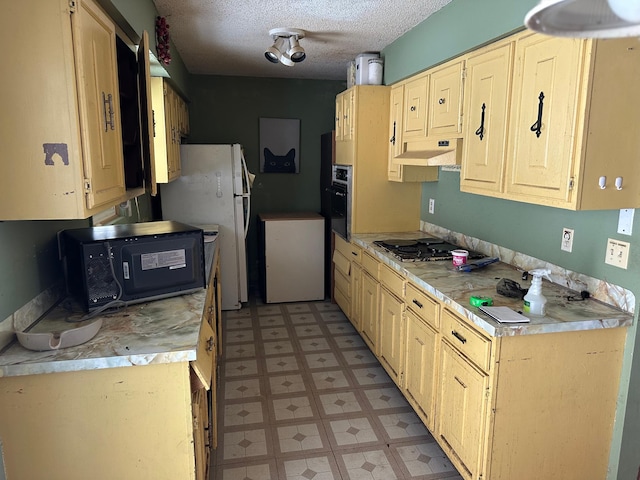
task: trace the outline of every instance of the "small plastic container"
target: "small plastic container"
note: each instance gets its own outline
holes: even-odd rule
[[[452,261],[454,266],[458,266],[463,265],[467,263],[468,251],[459,249],[455,250],[450,251],[452,252],[453,257]]]
[[[383,60],[379,58],[373,58],[368,60],[368,84],[373,85],[381,85],[383,78]]]

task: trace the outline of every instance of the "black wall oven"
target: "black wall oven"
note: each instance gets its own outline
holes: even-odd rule
[[[333,231],[347,241],[350,241],[351,227],[351,206],[352,184],[352,167],[347,165],[333,165],[332,170],[332,179],[330,188],[331,198],[331,225]]]

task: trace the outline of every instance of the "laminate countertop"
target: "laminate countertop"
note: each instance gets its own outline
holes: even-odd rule
[[[102,318],[102,325],[95,337],[80,345],[54,350],[34,351],[24,348],[16,338],[0,350],[0,377],[66,372],[167,363],[188,362],[196,360],[200,332],[208,290],[204,287],[194,292],[142,303],[131,304],[116,310],[101,313],[82,322],[78,323],[87,314],[72,297],[63,298],[42,314],[29,313],[18,323],[14,322],[14,327],[31,333],[52,332],[61,332]],[[205,260],[207,264],[208,285],[213,285],[214,267],[218,261],[220,251],[216,235],[206,235],[205,243]]]
[[[409,233],[373,234],[356,234],[351,237],[352,241],[401,274],[418,287],[427,292],[458,313],[490,336],[497,337],[625,327],[632,325],[634,316],[617,308],[592,298],[581,301],[580,293],[548,281],[543,280],[542,291],[547,300],[545,317],[529,315],[530,322],[513,324],[499,323],[475,307],[470,305],[470,296],[487,296],[493,298],[493,306],[506,306],[516,311],[523,311],[523,300],[510,298],[497,294],[496,285],[501,278],[511,279],[519,283],[522,288],[529,288],[530,281],[522,280],[522,271],[506,263],[498,262],[470,272],[462,272],[455,269],[450,260],[419,262],[400,262],[372,242],[386,238],[405,239],[416,239],[427,236],[424,232],[407,232]]]
[[[103,320],[102,327],[94,338],[81,345],[50,351],[31,351],[21,346],[16,340],[7,346],[0,355],[0,376],[14,376],[144,365],[159,363],[188,362],[196,359],[198,339],[206,296],[206,289],[197,292],[128,306],[112,313],[99,314]],[[55,332],[69,329],[77,326],[67,321],[80,319],[86,313],[71,301],[63,300],[31,328],[29,332]]]

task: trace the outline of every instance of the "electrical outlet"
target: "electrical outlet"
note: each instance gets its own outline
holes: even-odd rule
[[[573,241],[574,237],[574,230],[565,227],[563,230],[562,235],[561,250],[568,252],[572,252]]]
[[[605,259],[605,263],[624,269],[627,269],[630,244],[626,242],[609,238],[608,241]]]
[[[428,212],[430,214],[434,214],[435,212],[435,199],[431,199],[433,198],[429,199]]]

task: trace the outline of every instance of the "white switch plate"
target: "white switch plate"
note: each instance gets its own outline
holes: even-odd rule
[[[568,252],[572,252],[573,241],[574,237],[574,230],[564,227],[562,233],[561,250]]]
[[[627,269],[630,244],[626,242],[609,238],[608,240],[605,258],[605,263],[624,269]]]
[[[622,234],[628,235],[632,235],[632,230],[634,215],[634,209],[620,209],[617,233]]]
[[[428,212],[430,214],[434,214],[435,208],[435,200],[433,199],[429,199]]]

